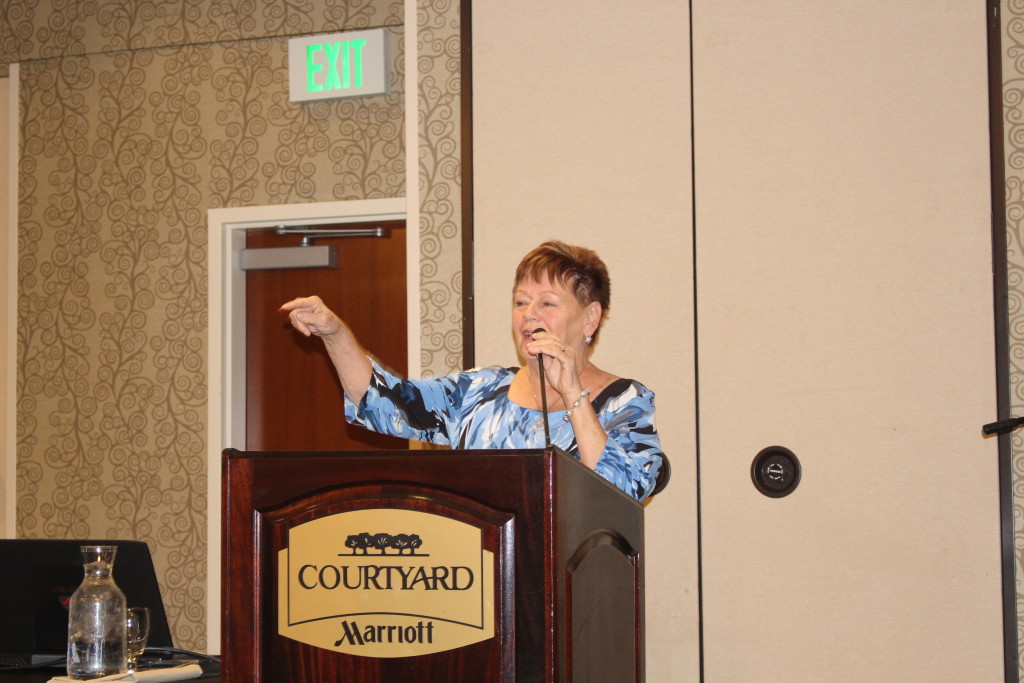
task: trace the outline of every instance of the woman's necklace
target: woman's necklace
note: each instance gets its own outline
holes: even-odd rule
[[[549,398],[547,407],[549,412],[555,411],[554,405],[563,402],[561,395],[556,393],[553,399]],[[543,410],[543,405],[536,392],[534,392],[533,396],[537,410]]]
[[[539,400],[536,392],[534,392],[533,397],[535,402],[536,410],[543,414],[534,420],[536,430],[544,429],[545,417],[543,413],[544,409],[543,403]],[[546,406],[549,413],[556,409],[552,408],[552,403],[556,403],[562,401],[561,396],[556,394],[556,398],[553,402],[549,401],[548,405]]]

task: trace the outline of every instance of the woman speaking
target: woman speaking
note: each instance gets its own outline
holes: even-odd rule
[[[351,329],[316,296],[294,299],[281,307],[299,333],[321,337],[345,391],[345,420],[377,432],[462,449],[517,449],[546,447],[544,407],[548,410],[550,444],[560,448],[639,501],[652,493],[663,459],[655,424],[654,393],[637,381],[620,378],[596,366],[590,359],[592,347],[610,305],[610,282],[606,266],[592,250],[551,240],[531,251],[518,266],[513,287],[512,330],[522,366],[518,368],[487,367],[434,378],[411,380],[399,378],[380,365],[362,348]]]

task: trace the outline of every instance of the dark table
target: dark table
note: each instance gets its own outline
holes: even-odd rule
[[[45,683],[54,676],[63,675],[64,671],[61,669],[42,669],[44,670],[18,671],[0,671],[0,683]],[[201,678],[189,679],[193,681],[220,682],[221,678],[219,674],[212,673],[210,674],[204,674]]]
[[[6,669],[0,668],[0,683],[45,683],[55,676],[66,675],[66,669],[62,666],[45,666],[34,668]],[[199,661],[204,673],[201,677],[192,679],[184,679],[188,681],[202,681],[219,683],[221,679],[219,662],[213,661]]]

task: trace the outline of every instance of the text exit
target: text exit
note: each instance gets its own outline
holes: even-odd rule
[[[390,82],[387,33],[385,29],[363,31],[289,39],[289,72],[291,101],[311,101],[332,98],[388,94]]]

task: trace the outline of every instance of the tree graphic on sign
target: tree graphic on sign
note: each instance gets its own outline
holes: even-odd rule
[[[368,555],[370,549],[378,550],[381,555],[388,554],[387,549],[392,548],[398,551],[398,555],[417,555],[416,550],[422,546],[423,542],[418,534],[392,534],[381,532],[373,534],[362,532],[358,534],[348,535],[344,543],[345,547],[351,549],[351,555],[361,554]]]

